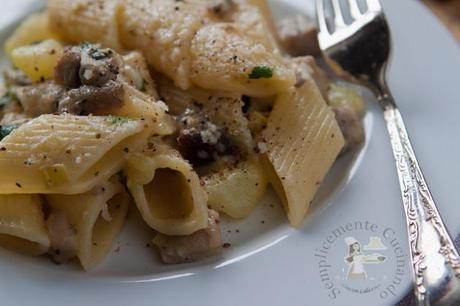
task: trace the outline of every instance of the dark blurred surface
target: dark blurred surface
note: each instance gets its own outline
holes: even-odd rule
[[[449,29],[456,38],[459,43],[460,41],[460,0],[422,0],[441,20]]]

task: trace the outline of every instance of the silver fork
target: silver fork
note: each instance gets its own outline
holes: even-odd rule
[[[390,31],[380,4],[378,0],[366,0],[367,11],[362,12],[356,0],[347,0],[342,7],[347,7],[352,20],[349,24],[345,22],[340,0],[331,0],[333,17],[333,30],[329,29],[325,9],[324,0],[315,0],[319,27],[319,43],[327,63],[338,75],[369,88],[376,96],[383,110],[396,164],[406,219],[412,267],[415,284],[414,288],[417,305],[460,305],[460,257],[443,222],[421,170],[412,147],[402,118],[388,87],[386,80],[387,68],[391,53]]]

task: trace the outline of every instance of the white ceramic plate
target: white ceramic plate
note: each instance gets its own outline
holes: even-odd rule
[[[264,305],[388,305],[397,303],[411,287],[410,268],[408,264],[405,227],[398,186],[391,153],[382,118],[373,98],[367,91],[361,90],[370,105],[365,119],[367,138],[365,146],[358,154],[339,161],[321,190],[304,225],[298,231],[289,227],[279,206],[268,197],[256,212],[246,221],[224,225],[224,241],[232,244],[220,257],[193,264],[169,266],[160,264],[155,251],[145,246],[152,234],[139,221],[135,214],[131,214],[127,227],[116,242],[106,261],[94,271],[86,273],[73,266],[57,266],[42,258],[29,258],[0,249],[0,305],[112,305]],[[405,117],[419,158],[445,220],[452,233],[460,232],[459,216],[460,208],[457,204],[456,190],[460,183],[460,164],[456,162],[460,148],[457,136],[460,131],[459,75],[460,59],[459,47],[432,15],[414,1],[385,0],[383,4],[394,36],[394,61],[391,68],[390,85]],[[23,0],[19,1],[3,0],[0,14],[1,42],[11,33],[12,27],[21,17],[43,5],[43,1]],[[312,0],[272,0],[277,17],[299,12],[312,13]],[[344,259],[350,256],[347,242],[360,241],[364,257],[353,256],[353,264]]]

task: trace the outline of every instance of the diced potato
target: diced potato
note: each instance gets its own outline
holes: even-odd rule
[[[58,41],[51,39],[52,40],[47,40],[37,44],[27,46],[19,47],[13,50],[11,54],[11,59],[13,64],[20,69],[34,82],[39,82],[53,77],[56,64],[63,51],[63,46]]]
[[[257,157],[253,159],[239,164],[235,168],[227,169],[204,178],[205,188],[208,194],[208,204],[214,209],[236,219],[244,218],[249,215],[256,206],[263,195],[268,185],[268,179],[265,175],[262,164]]]
[[[15,48],[28,45],[34,43],[49,39],[59,39],[58,35],[54,33],[50,30],[47,11],[31,15],[21,23],[21,24],[8,39],[5,44],[5,51],[7,55],[11,55],[11,53]]]
[[[329,105],[332,107],[347,106],[351,107],[360,117],[364,116],[365,111],[366,109],[364,101],[362,97],[354,90],[348,87],[343,86],[335,84],[331,84],[328,94],[329,101]]]

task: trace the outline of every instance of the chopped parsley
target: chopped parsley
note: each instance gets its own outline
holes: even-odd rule
[[[255,66],[252,71],[249,75],[250,80],[251,79],[270,78],[273,76],[273,69],[267,66]]]
[[[114,125],[122,125],[130,121],[131,120],[130,118],[115,116],[109,116],[109,118],[110,122]]]
[[[9,104],[10,103],[17,100],[17,98],[15,94],[10,91],[7,91],[0,99],[0,108],[2,108]]]
[[[142,79],[142,82],[139,89],[141,92],[146,92],[146,83],[145,79]]]
[[[15,125],[0,125],[0,141],[7,136],[15,129],[19,126]]]

